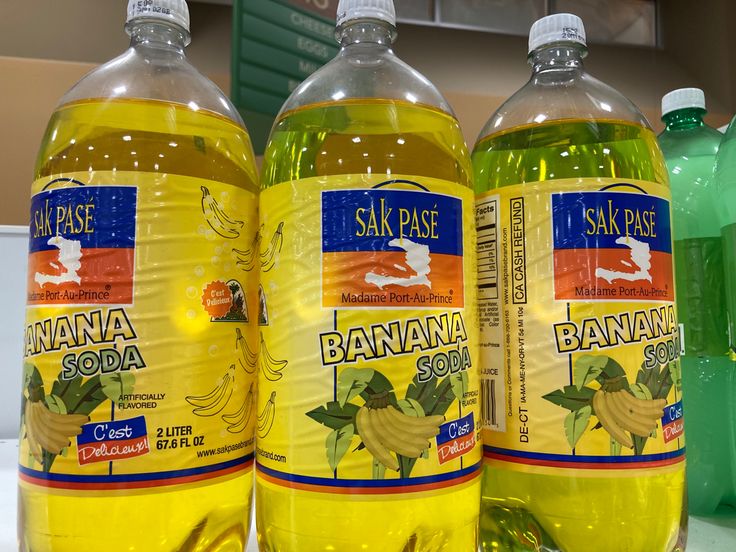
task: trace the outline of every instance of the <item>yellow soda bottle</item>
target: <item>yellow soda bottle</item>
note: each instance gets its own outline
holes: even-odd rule
[[[480,530],[483,551],[666,552],[684,549],[686,516],[684,499],[685,473],[680,360],[681,343],[675,307],[672,260],[671,203],[666,169],[655,136],[641,112],[619,93],[586,73],[582,61],[587,49],[582,21],[572,14],[558,14],[536,21],[529,36],[532,79],[499,108],[482,132],[473,152],[479,251],[479,302],[484,412],[484,468]]]
[[[262,306],[256,463],[256,518],[260,548],[266,552],[367,551],[474,551],[477,545],[481,449],[479,438],[479,378],[477,373],[476,272],[471,163],[459,126],[448,104],[432,84],[396,57],[390,47],[395,36],[395,8],[390,0],[342,0],[338,7],[337,35],[342,47],[336,58],[301,84],[287,101],[273,127],[262,170],[260,216]]]
[[[61,552],[242,551],[247,540],[252,490],[258,299],[257,271],[247,263],[249,246],[257,230],[257,178],[251,144],[238,113],[218,88],[187,63],[184,50],[189,41],[189,12],[184,0],[129,1],[127,27],[132,46],[119,57],[92,71],[65,95],[51,119],[38,156],[32,189],[21,433],[19,457],[19,548],[25,552]]]

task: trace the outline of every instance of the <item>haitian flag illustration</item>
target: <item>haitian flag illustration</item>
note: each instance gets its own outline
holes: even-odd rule
[[[28,278],[28,305],[50,305],[132,304],[133,294],[137,188],[126,186],[85,186],[78,182],[79,186],[49,189],[34,195],[31,200],[31,211]]]
[[[670,212],[670,204],[667,200],[642,193],[623,192],[617,189],[631,189],[633,185],[617,184],[602,191],[561,193],[552,196],[552,209],[554,253],[555,300],[652,301],[674,301]]]
[[[459,198],[425,191],[419,183],[398,180],[380,184],[372,189],[322,191],[322,286],[324,307],[462,308],[464,304],[462,204]],[[401,185],[404,189],[389,189],[386,185]],[[417,189],[405,189],[411,185]]]

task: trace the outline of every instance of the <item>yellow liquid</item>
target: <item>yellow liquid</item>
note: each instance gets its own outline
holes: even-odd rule
[[[668,552],[684,549],[687,517],[685,509],[685,464],[644,470],[578,470],[535,467],[533,473],[522,473],[504,462],[493,460],[484,466],[480,528],[482,551],[527,552],[542,550],[549,552]],[[476,146],[472,155],[477,193],[517,184],[548,181],[554,187],[554,180],[581,177],[605,177],[642,180],[667,184],[666,169],[654,135],[650,130],[628,123],[617,121],[568,120],[511,129],[483,138]]]
[[[322,104],[285,113],[275,125],[262,170],[262,187],[315,176],[364,173],[413,175],[440,178],[471,187],[471,170],[464,141],[456,119],[436,110],[396,101],[367,99]],[[268,482],[256,473],[256,516],[260,549],[264,552],[370,551],[391,552],[472,552],[476,549],[480,478],[440,491],[408,493],[404,496],[390,495],[355,496],[288,489]],[[298,454],[298,444],[294,444],[294,455]]]
[[[248,537],[253,479],[252,468],[232,475],[193,484],[132,491],[56,491],[20,481],[18,504],[18,534],[21,552],[168,552],[243,552]],[[86,172],[92,182],[96,171],[143,171],[150,173],[192,176],[233,185],[257,193],[257,177],[250,141],[242,127],[221,116],[164,102],[129,100],[91,100],[62,106],[51,118],[38,158],[34,178],[63,176],[75,172]],[[139,224],[137,241],[145,244],[150,239],[163,240],[166,236],[148,236],[144,226]],[[136,305],[152,301],[161,304],[154,293],[137,299]],[[137,210],[156,213],[157,206],[139,205]],[[173,250],[182,248],[168,238]],[[145,255],[138,253],[138,269]],[[176,317],[179,323],[186,323],[186,317]],[[170,353],[175,358],[176,348],[172,347]]]

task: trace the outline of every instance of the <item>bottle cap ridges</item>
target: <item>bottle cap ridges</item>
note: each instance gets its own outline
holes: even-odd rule
[[[337,10],[337,18],[336,22],[338,27],[351,20],[360,19],[375,19],[385,21],[395,26],[396,22],[395,8],[392,0],[340,0]]]
[[[584,25],[581,18],[576,15],[567,13],[560,13],[544,17],[536,21],[531,27],[529,37],[529,53],[544,45],[560,42],[571,42],[586,45],[586,37]]]
[[[155,18],[169,21],[182,27],[188,32],[190,29],[190,18],[188,6],[185,0],[129,0],[128,5],[126,22],[130,22],[135,19],[144,18]]]
[[[662,116],[674,111],[687,108],[697,108],[706,109],[704,91],[698,88],[681,88],[669,92],[662,97],[661,106]]]

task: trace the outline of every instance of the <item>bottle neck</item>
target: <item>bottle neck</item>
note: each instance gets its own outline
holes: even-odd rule
[[[190,34],[183,29],[175,25],[171,25],[161,21],[144,21],[138,22],[134,21],[128,24],[128,31],[131,37],[131,47],[137,49],[154,49],[160,51],[166,51],[184,57],[185,53],[185,47],[190,43]]]
[[[545,46],[539,48],[530,54],[529,61],[533,68],[533,75],[547,71],[558,71],[583,70],[583,59],[587,51],[584,45],[578,44],[566,44],[562,43]]]
[[[396,36],[395,28],[387,22],[378,21],[355,20],[349,21],[338,29],[337,36],[342,49],[350,49],[367,45],[387,50],[389,50]]]
[[[663,115],[662,120],[666,126],[666,130],[681,130],[697,128],[704,126],[703,117],[705,115],[706,111],[700,108],[686,108],[673,111]]]

